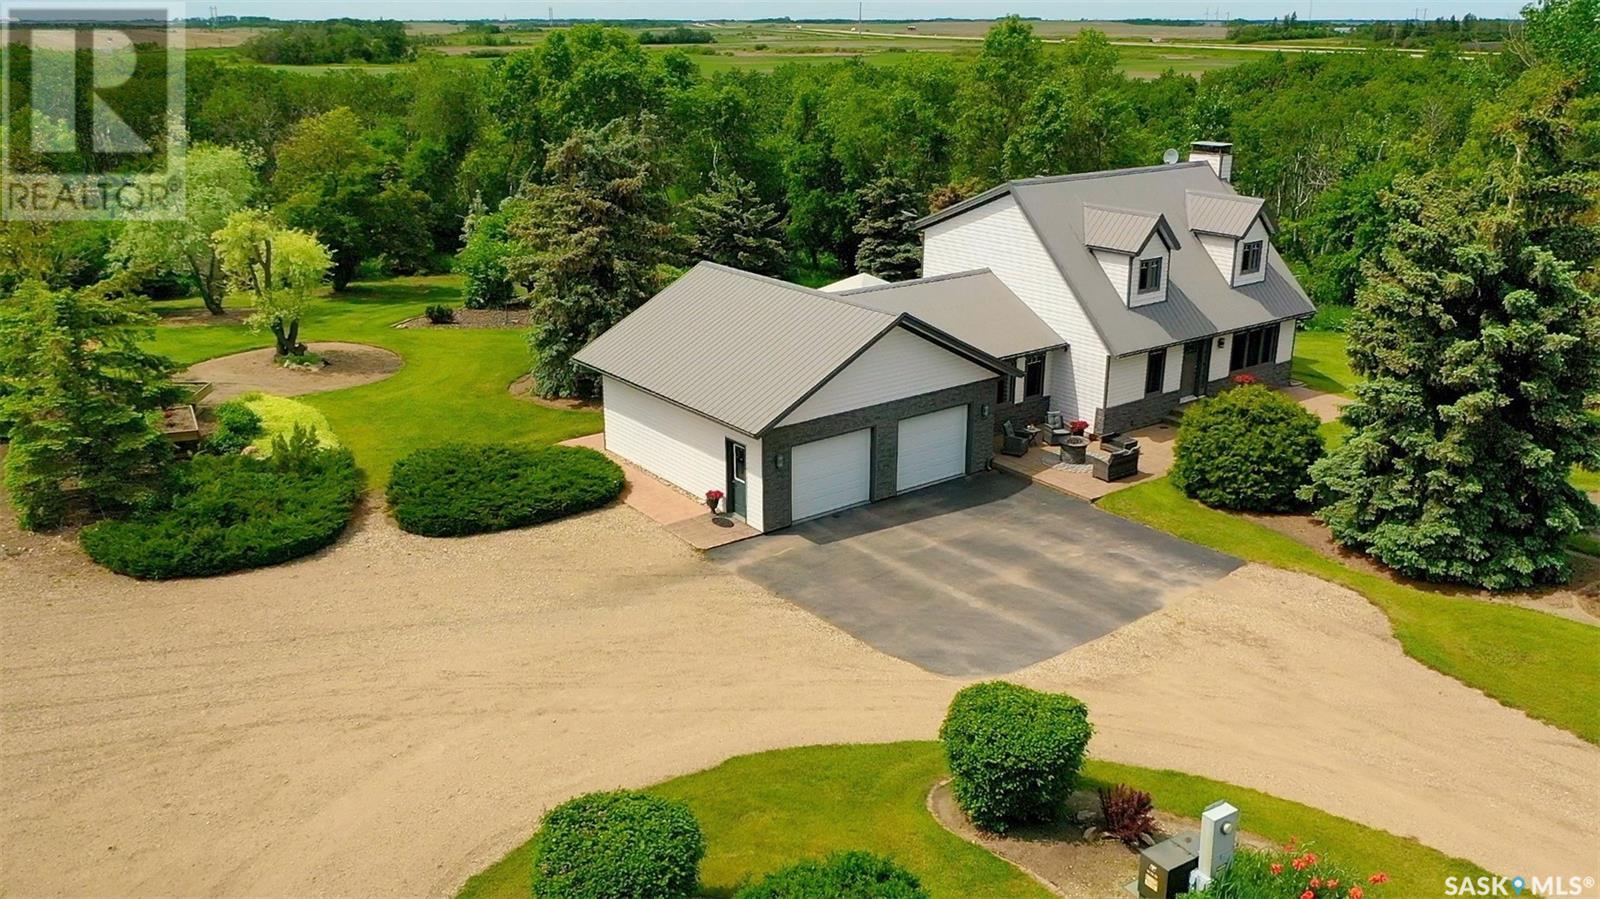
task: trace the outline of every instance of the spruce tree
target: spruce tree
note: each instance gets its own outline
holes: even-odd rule
[[[170,445],[157,426],[161,407],[174,399],[171,362],[142,348],[154,318],[136,298],[117,298],[111,287],[55,290],[32,280],[0,306],[0,375],[5,388],[0,400],[10,424],[11,448],[5,459],[5,484],[23,527],[36,530],[58,526],[65,520],[73,495],[95,512],[116,512],[148,502],[159,493],[171,454]]]
[[[858,217],[853,230],[862,238],[855,257],[855,270],[892,281],[916,278],[921,268],[921,249],[919,236],[914,226],[921,214],[916,190],[907,180],[890,175],[878,178],[862,188],[858,195]]]
[[[526,188],[520,202],[512,204],[506,231],[511,247],[504,264],[512,280],[531,285],[529,300],[533,326],[528,337],[538,389],[546,396],[592,395],[598,379],[571,363],[572,355],[650,297],[662,284],[662,267],[674,261],[677,254],[653,125],[647,116],[639,126],[620,118],[598,129],[579,129],[549,153],[545,167],[546,182]]]
[[[1578,531],[1600,525],[1596,507],[1567,480],[1573,465],[1600,466],[1600,305],[1578,285],[1571,265],[1529,239],[1525,220],[1501,198],[1487,197],[1483,179],[1454,184],[1442,173],[1400,180],[1385,203],[1395,222],[1391,243],[1370,267],[1348,327],[1351,367],[1364,378],[1343,417],[1353,430],[1345,443],[1313,468],[1311,495],[1338,543],[1368,553],[1406,576],[1504,589],[1561,582],[1571,575],[1565,540]]]
[[[711,189],[693,198],[684,208],[691,234],[691,248],[698,257],[717,263],[762,274],[777,275],[783,270],[787,254],[783,242],[784,224],[781,214],[770,204],[762,202],[753,183],[735,174],[714,176]]]

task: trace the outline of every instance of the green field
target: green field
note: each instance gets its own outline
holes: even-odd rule
[[[1048,897],[1052,894],[1006,862],[950,833],[931,816],[924,803],[931,787],[948,775],[940,745],[934,742],[802,747],[734,758],[714,768],[662,783],[651,791],[686,803],[696,812],[709,846],[702,868],[703,896],[728,897],[738,885],[792,862],[841,850],[862,849],[886,855],[913,872],[935,899]],[[1090,760],[1086,763],[1084,788],[1126,783],[1151,793],[1159,809],[1194,818],[1215,799],[1226,797],[1242,809],[1245,830],[1280,842],[1295,836],[1354,869],[1387,872],[1394,878],[1393,895],[1421,895],[1448,876],[1476,876],[1481,869],[1417,843],[1267,794],[1191,775]],[[533,855],[531,840],[468,882],[459,893],[461,899],[527,899]],[[1135,859],[1129,854],[1129,877],[1135,873]]]
[[[325,414],[342,443],[351,449],[373,488],[382,491],[394,461],[415,449],[454,440],[485,442],[502,441],[543,445],[600,430],[598,413],[556,410],[510,396],[508,385],[528,371],[529,355],[520,329],[395,329],[393,323],[418,315],[431,303],[460,304],[460,280],[448,275],[355,284],[314,304],[300,331],[304,341],[347,341],[385,347],[403,356],[404,366],[391,377],[372,384],[302,397]],[[271,344],[270,335],[236,323],[158,328],[154,348],[183,364]],[[158,304],[174,312],[197,307],[197,301]]]

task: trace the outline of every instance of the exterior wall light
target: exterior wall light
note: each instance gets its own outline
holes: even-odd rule
[[[783,453],[780,453],[774,456],[774,463],[775,469],[779,472],[784,472],[787,468],[787,454]]]
[[[985,403],[980,405],[980,419],[988,419],[990,416],[990,408],[989,404]]]

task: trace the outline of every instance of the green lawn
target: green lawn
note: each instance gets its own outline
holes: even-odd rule
[[[1590,742],[1600,744],[1600,629],[1553,615],[1415,588],[1346,566],[1279,532],[1188,499],[1164,477],[1113,494],[1100,501],[1101,508],[1175,535],[1245,559],[1305,573],[1354,589],[1384,610],[1403,649],[1415,659],[1536,718],[1569,731]]]
[[[701,869],[706,895],[725,897],[738,885],[799,859],[845,849],[864,849],[888,855],[915,873],[936,899],[1047,897],[1051,894],[1009,864],[947,832],[924,807],[928,790],[948,773],[939,744],[930,742],[805,747],[738,757],[709,770],[665,782],[652,791],[690,804],[707,836],[708,852]],[[1421,895],[1450,874],[1476,876],[1480,869],[1417,843],[1255,791],[1192,776],[1090,760],[1086,766],[1087,786],[1127,782],[1152,793],[1159,808],[1194,817],[1213,800],[1225,797],[1242,808],[1245,830],[1280,841],[1296,836],[1356,869],[1388,871],[1395,879],[1395,895]],[[458,894],[465,899],[527,899],[532,856],[531,843],[527,843],[469,881]],[[1135,861],[1129,857],[1129,879],[1135,874]]]
[[[1352,386],[1358,379],[1351,369],[1345,351],[1345,334],[1334,332],[1304,331],[1296,334],[1292,376],[1315,389],[1350,396]]]
[[[342,443],[351,448],[374,489],[382,491],[394,461],[411,450],[452,440],[517,442],[543,445],[597,431],[602,425],[598,413],[555,410],[510,397],[507,387],[528,369],[529,358],[521,329],[394,329],[391,324],[419,314],[430,303],[460,303],[459,279],[441,276],[405,278],[356,284],[315,304],[303,323],[300,337],[307,341],[347,341],[383,346],[403,356],[405,365],[394,376],[369,385],[302,397],[326,415]],[[232,323],[158,328],[155,348],[183,364],[271,344],[270,336]],[[193,303],[162,303],[158,309],[186,308]]]

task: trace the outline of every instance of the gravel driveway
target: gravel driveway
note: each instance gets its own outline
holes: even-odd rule
[[[441,896],[525,838],[545,807],[585,790],[651,783],[740,753],[807,743],[932,738],[956,681],[888,657],[696,555],[630,509],[618,506],[550,526],[456,541],[402,535],[380,516],[369,516],[338,547],[294,564],[204,581],[141,585],[90,567],[69,541],[16,534],[0,510],[0,895]],[[1103,757],[1216,775],[1333,810],[1505,871],[1565,871],[1578,847],[1600,843],[1593,800],[1600,751],[1404,659],[1377,612],[1353,594],[1308,578],[1248,566],[1102,639],[1017,674],[1018,679],[1085,697],[1098,727],[1091,751]]]

